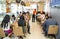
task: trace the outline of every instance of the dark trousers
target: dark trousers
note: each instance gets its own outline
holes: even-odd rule
[[[7,28],[5,27],[8,27],[8,23],[3,23],[2,22],[1,27]]]
[[[22,26],[21,24],[23,31],[24,35],[26,32],[26,26],[24,22],[25,21],[21,22]]]
[[[29,22],[27,28],[28,28],[28,32],[30,32],[30,27]]]
[[[24,35],[26,32],[26,26],[22,26],[23,31]]]
[[[24,34],[26,33],[26,25],[24,20],[19,20],[18,22],[18,26],[21,26]]]
[[[32,22],[35,22],[35,15],[33,13],[32,18]]]
[[[8,27],[8,23],[4,23],[4,28],[7,27]]]
[[[47,31],[45,31],[45,36],[47,36]]]

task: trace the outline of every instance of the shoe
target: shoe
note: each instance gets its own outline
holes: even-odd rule
[[[22,38],[22,36],[19,37]]]
[[[24,37],[20,36],[21,39],[24,39],[22,38]]]
[[[44,36],[46,37],[48,35],[45,34]]]
[[[42,34],[45,34],[43,31]]]
[[[26,35],[23,36],[26,37]]]
[[[30,32],[27,33],[32,34]]]
[[[3,39],[2,37],[1,39]]]

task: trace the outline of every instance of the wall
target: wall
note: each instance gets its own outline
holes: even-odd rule
[[[57,37],[57,39],[60,39],[60,8],[51,8],[51,15],[54,16],[52,17],[56,19],[59,25],[59,31]]]
[[[39,4],[38,2],[38,11],[41,11],[41,14],[44,9],[44,2],[40,2]]]
[[[51,6],[58,5],[60,5],[60,0],[52,0],[51,2]]]

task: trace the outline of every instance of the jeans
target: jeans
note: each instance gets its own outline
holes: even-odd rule
[[[26,32],[26,26],[22,26],[23,31],[24,35]]]
[[[30,32],[30,26],[28,22],[27,29],[28,27],[28,32]]]
[[[1,26],[2,27],[4,28],[8,27],[8,23],[2,23]]]
[[[35,22],[35,15],[32,15],[32,22]]]

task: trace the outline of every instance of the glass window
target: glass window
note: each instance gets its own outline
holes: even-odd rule
[[[5,15],[6,11],[6,0],[0,0],[0,25]]]

